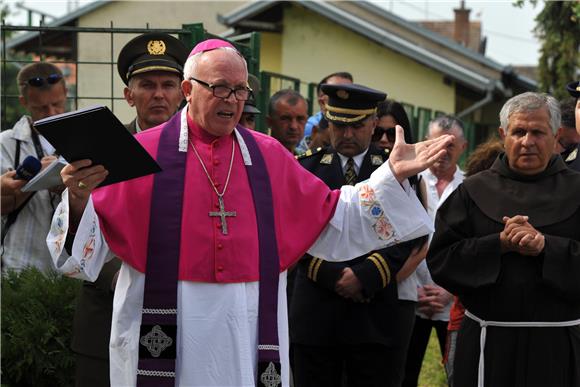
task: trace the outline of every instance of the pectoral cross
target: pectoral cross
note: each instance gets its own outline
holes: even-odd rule
[[[220,217],[221,219],[221,224],[222,234],[227,236],[228,232],[226,218],[227,217],[236,217],[236,213],[235,211],[231,212],[226,212],[222,196],[218,196],[219,205],[220,211],[215,212],[211,211],[209,212],[209,216],[212,217]]]

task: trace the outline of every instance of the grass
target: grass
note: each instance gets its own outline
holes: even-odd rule
[[[419,378],[419,387],[447,387],[446,374],[442,364],[442,360],[436,335],[433,329],[429,342]]]

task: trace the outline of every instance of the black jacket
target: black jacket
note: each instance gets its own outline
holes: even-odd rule
[[[331,263],[306,254],[298,264],[290,308],[289,319],[291,342],[309,345],[329,345],[375,343],[387,345],[397,343],[396,323],[392,317],[398,302],[396,275],[411,251],[412,244],[403,244],[367,253],[350,261]],[[298,157],[301,165],[320,178],[332,189],[337,189],[344,185],[345,181],[339,157],[335,150],[328,148]],[[372,300],[368,303],[356,303],[339,296],[333,289],[344,267],[350,267],[362,283],[365,296]],[[371,146],[365,156],[357,178],[358,183],[368,179],[373,171],[388,160],[388,154],[381,150]]]

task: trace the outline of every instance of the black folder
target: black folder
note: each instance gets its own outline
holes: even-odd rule
[[[103,186],[143,176],[161,171],[161,167],[157,163],[106,106],[95,106],[42,119],[34,123],[34,127],[47,139],[60,155],[70,162],[86,159],[91,159],[94,165],[102,165],[108,170],[109,174],[99,186]]]

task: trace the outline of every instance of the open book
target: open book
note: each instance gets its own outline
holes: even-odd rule
[[[66,162],[60,159],[57,159],[41,171],[30,180],[21,190],[24,192],[29,192],[43,190],[52,188],[62,184],[62,180],[60,175],[60,171],[67,165]]]

